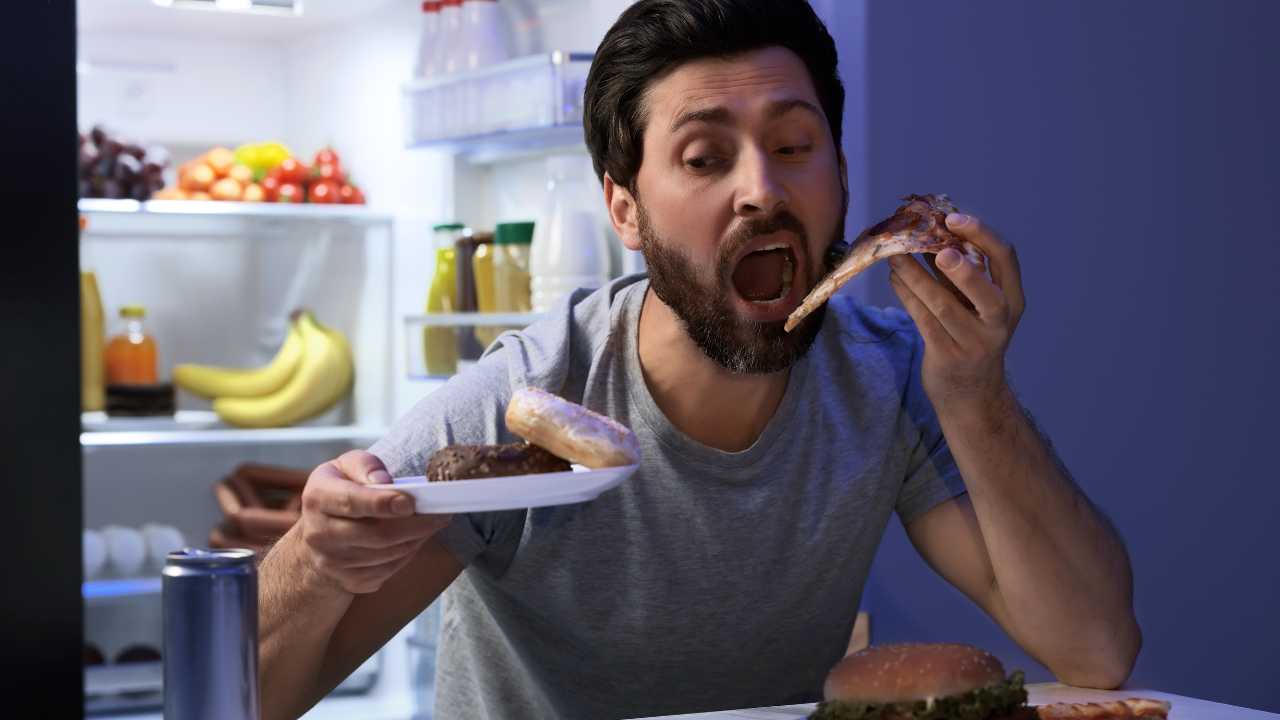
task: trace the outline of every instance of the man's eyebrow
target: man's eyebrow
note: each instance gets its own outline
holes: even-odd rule
[[[674,133],[685,125],[696,122],[701,123],[728,125],[733,124],[732,115],[728,109],[722,106],[714,106],[712,107],[695,109],[682,113],[675,118],[669,129],[669,133]]]
[[[733,125],[733,114],[724,106],[714,106],[687,111],[678,115],[669,128],[669,133],[674,133],[685,125],[695,122],[724,125]],[[768,119],[776,119],[796,109],[801,109],[807,111],[820,119],[824,117],[822,111],[811,102],[797,98],[771,102],[767,107],[765,112]]]

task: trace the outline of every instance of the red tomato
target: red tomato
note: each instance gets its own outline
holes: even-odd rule
[[[278,176],[272,173],[268,173],[263,179],[260,184],[264,191],[265,195],[266,202],[277,202],[279,189],[282,183]]]
[[[318,151],[314,158],[313,165],[317,166],[326,165],[332,165],[337,171],[341,166],[341,162],[337,153],[330,147],[325,147]]]
[[[317,163],[312,166],[311,173],[312,180],[332,180],[341,183],[343,179],[340,168],[337,164],[325,163]]]
[[[358,187],[351,185],[343,185],[340,189],[339,193],[340,201],[344,204],[365,204],[365,199],[362,192]]]
[[[313,183],[310,188],[308,198],[308,202],[319,204],[333,204],[339,202],[340,187],[336,181],[326,180],[320,180]]]
[[[308,174],[308,168],[294,158],[287,158],[277,166],[278,175],[281,181],[300,184],[306,181]]]
[[[290,203],[300,203],[305,201],[304,191],[300,184],[292,182],[280,182],[277,192],[277,202]]]

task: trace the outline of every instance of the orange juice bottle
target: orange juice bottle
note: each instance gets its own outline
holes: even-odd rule
[[[120,308],[120,331],[108,341],[105,351],[106,379],[108,384],[152,384],[157,382],[157,350],[154,338],[145,331],[145,310],[142,306],[130,305]]]

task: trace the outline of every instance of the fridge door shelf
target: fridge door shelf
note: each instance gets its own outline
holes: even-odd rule
[[[86,606],[94,606],[118,599],[156,596],[161,593],[162,581],[160,575],[149,577],[113,578],[89,580],[82,583],[82,596]]]
[[[481,160],[492,160],[510,153],[523,154],[550,146],[567,147],[582,146],[583,92],[592,54],[556,51],[513,60],[490,67],[444,77],[418,80],[405,85],[402,90],[407,148],[432,147],[445,149]]]
[[[404,318],[407,375],[410,380],[444,380],[476,361],[483,350],[505,330],[522,329],[542,318],[545,314],[529,313],[446,313],[408,316]]]

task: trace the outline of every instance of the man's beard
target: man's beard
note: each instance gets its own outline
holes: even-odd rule
[[[822,305],[789,334],[784,328],[785,320],[761,322],[739,318],[729,298],[736,291],[732,283],[732,259],[738,250],[757,237],[785,230],[796,234],[804,248],[808,248],[807,233],[802,223],[790,212],[783,210],[768,219],[744,222],[720,249],[715,270],[715,282],[709,286],[700,279],[697,267],[676,248],[673,241],[659,239],[641,202],[636,197],[643,256],[647,264],[650,286],[658,297],[676,313],[689,336],[707,357],[733,373],[768,374],[788,368],[808,352],[816,338],[826,313],[826,304]],[[843,207],[838,222],[823,258],[807,267],[805,295],[824,277],[835,269],[847,249],[844,239],[844,211]]]

